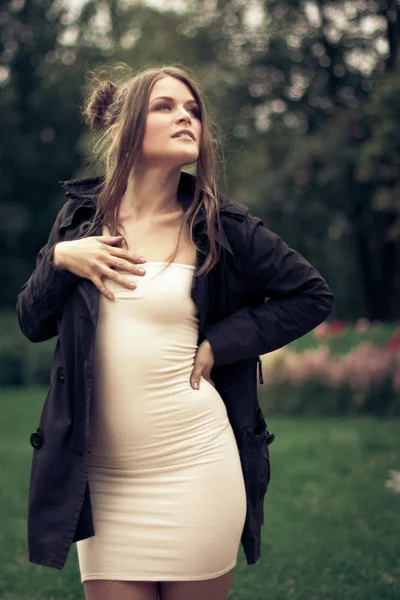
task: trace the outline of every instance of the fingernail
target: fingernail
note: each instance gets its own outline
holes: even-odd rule
[[[138,259],[139,261],[144,262],[145,260],[146,259],[142,256],[139,256]]]
[[[198,390],[199,388],[199,384],[198,382],[194,382],[193,386],[194,388],[194,389]]]

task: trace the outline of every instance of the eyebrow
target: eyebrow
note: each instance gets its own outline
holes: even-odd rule
[[[169,101],[174,101],[174,98],[167,96],[159,96],[151,101],[150,104],[151,104],[155,101],[160,99],[171,100]],[[198,103],[196,99],[191,99],[187,101],[186,104],[189,103],[193,103],[198,105]]]

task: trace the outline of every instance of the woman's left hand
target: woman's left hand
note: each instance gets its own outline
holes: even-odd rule
[[[208,340],[206,338],[200,345],[197,350],[194,362],[194,366],[191,375],[190,382],[193,389],[199,389],[201,376],[208,380],[215,389],[215,385],[210,378],[210,374],[214,364],[214,358],[211,346]]]

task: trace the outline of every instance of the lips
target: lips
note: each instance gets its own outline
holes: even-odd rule
[[[171,137],[175,138],[176,137],[180,137],[185,135],[191,137],[195,142],[195,138],[193,133],[189,130],[181,130],[177,132]]]

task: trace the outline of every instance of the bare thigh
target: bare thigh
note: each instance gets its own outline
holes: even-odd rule
[[[89,580],[83,582],[86,600],[158,600],[158,586],[157,582],[98,580]]]
[[[159,583],[160,589],[160,600],[213,600],[227,600],[229,590],[233,576],[234,568],[223,575],[212,579],[196,581],[168,581]]]

